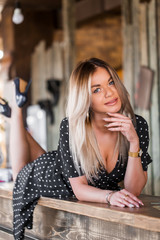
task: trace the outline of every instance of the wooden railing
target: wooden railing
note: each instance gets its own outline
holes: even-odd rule
[[[42,239],[40,240],[59,239],[76,240],[80,239],[89,240],[118,240],[122,239],[133,240],[160,240],[160,197],[145,195],[141,195],[140,198],[144,203],[144,207],[138,208],[120,208],[112,206],[107,206],[107,204],[100,204],[85,202],[60,200],[48,198],[41,198],[36,206],[34,214],[34,222],[32,230],[26,230],[26,239]],[[12,232],[12,184],[2,184],[0,187],[0,239],[7,240],[13,239]]]

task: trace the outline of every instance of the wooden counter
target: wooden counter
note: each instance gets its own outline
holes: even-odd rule
[[[110,206],[106,204],[100,204],[85,202],[60,200],[48,198],[41,198],[36,207],[34,213],[34,225],[33,230],[26,230],[26,239],[40,239],[44,240],[55,239],[92,240],[118,240],[122,239],[131,240],[160,240],[160,197],[145,195],[141,195],[140,198],[145,205],[140,208],[122,208]],[[12,190],[13,184],[0,184],[0,239],[7,240],[13,239],[12,232]]]

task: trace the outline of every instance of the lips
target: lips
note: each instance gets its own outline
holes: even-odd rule
[[[118,99],[119,98],[114,98],[114,99],[104,104],[106,105],[110,105],[111,106],[117,103]]]

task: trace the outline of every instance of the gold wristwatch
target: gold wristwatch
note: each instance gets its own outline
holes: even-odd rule
[[[139,157],[141,157],[143,153],[142,149],[138,149],[140,150],[137,152],[130,152],[129,150],[128,155],[128,156],[136,158]]]

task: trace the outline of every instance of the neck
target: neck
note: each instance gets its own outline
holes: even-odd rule
[[[108,123],[104,121],[103,118],[105,118],[110,117],[105,113],[92,113],[92,125],[94,129],[95,127],[95,129],[100,131],[103,132],[107,133],[111,133],[107,128],[106,126],[103,126]]]

